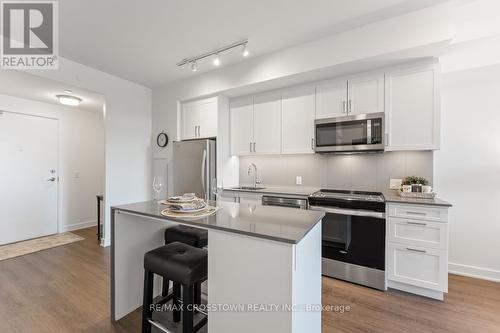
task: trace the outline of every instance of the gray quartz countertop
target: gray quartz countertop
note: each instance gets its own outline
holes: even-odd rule
[[[319,190],[319,188],[312,187],[296,186],[274,186],[258,185],[259,187],[263,187],[263,189],[255,190],[247,190],[235,187],[224,188],[224,191],[244,192],[264,194],[285,195],[291,195],[308,197],[315,192]]]
[[[216,202],[212,201],[208,204],[221,208],[215,213],[210,216],[196,219],[190,218],[174,218],[161,215],[161,211],[165,207],[153,201],[147,201],[112,207],[112,216],[117,211],[126,212],[152,218],[173,221],[188,225],[210,229],[214,229],[256,237],[281,242],[293,244],[299,243],[302,238],[323,218],[324,213],[322,212],[272,206],[263,206],[259,204],[244,204],[220,201]],[[114,215],[112,220],[114,224]]]
[[[429,199],[411,198],[407,198],[399,196],[395,190],[389,190],[383,193],[386,202],[391,203],[391,202],[396,203],[413,204],[430,205],[447,207],[451,207],[451,204],[439,198]]]

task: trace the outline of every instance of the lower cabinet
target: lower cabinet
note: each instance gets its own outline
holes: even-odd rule
[[[424,296],[442,300],[444,295],[448,290],[448,208],[425,205],[391,204],[387,205],[388,218],[387,225],[386,268],[388,287],[402,290]],[[409,212],[418,212],[418,214],[409,214]]]
[[[235,191],[230,191],[226,190],[216,196],[218,201],[233,202],[241,203],[246,204],[262,204],[262,194],[256,193],[241,192]]]

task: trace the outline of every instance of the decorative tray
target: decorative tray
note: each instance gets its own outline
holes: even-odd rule
[[[427,193],[419,192],[404,192],[400,190],[396,191],[398,192],[399,196],[407,198],[427,199],[434,199],[436,195],[436,193],[434,192]]]

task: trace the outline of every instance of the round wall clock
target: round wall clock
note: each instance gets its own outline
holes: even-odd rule
[[[157,137],[157,145],[160,147],[166,147],[169,141],[168,135],[162,131]]]

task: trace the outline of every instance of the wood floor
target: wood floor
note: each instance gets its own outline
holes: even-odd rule
[[[140,312],[136,311],[117,323],[111,323],[109,312],[109,248],[98,247],[95,235],[95,227],[74,232],[86,238],[79,242],[0,262],[0,332],[105,332],[128,333],[140,331]],[[323,277],[323,304],[350,306],[349,312],[323,312],[323,332],[361,333],[394,332],[428,333],[435,332],[500,332],[500,284],[491,282],[450,275],[449,292],[444,303],[396,291],[382,292]]]

